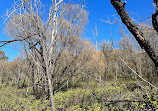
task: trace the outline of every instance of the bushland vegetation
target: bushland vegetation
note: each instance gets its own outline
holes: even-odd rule
[[[17,42],[22,47],[23,57],[18,57],[11,62],[6,61],[8,58],[3,51],[0,50],[0,110],[13,110],[43,111],[47,110],[64,111],[128,111],[126,110],[135,111],[154,111],[158,110],[158,82],[157,67],[147,52],[143,49],[139,45],[131,33],[127,33],[125,28],[120,27],[121,38],[118,42],[111,40],[112,41],[105,40],[98,44],[96,38],[96,44],[94,44],[88,40],[82,37],[83,31],[88,19],[88,13],[82,3],[81,4],[65,3],[61,0],[58,1],[54,0],[51,7],[48,15],[48,19],[43,20],[42,12],[43,8],[41,2],[33,2],[22,0],[14,4],[16,8],[7,15],[9,15],[6,22],[6,28],[5,28],[7,35],[13,40],[7,41],[1,41],[1,46],[7,45],[8,43]],[[144,33],[144,38],[149,41],[156,53],[157,51],[158,39],[156,31],[148,23],[142,23],[139,27]],[[95,36],[97,39],[97,30],[95,30]]]

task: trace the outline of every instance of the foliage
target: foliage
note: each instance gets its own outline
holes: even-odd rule
[[[130,90],[126,90],[128,89],[126,84],[118,83],[118,86],[106,85],[106,86],[102,84],[96,84],[93,82],[88,83],[90,84],[82,83],[82,88],[69,89],[68,91],[64,92],[59,92],[54,95],[55,102],[55,106],[57,111],[102,111],[107,110],[111,111],[116,110],[124,111],[129,110],[155,110],[158,105],[157,100],[158,102],[158,97],[156,93],[156,90],[153,89],[153,93],[149,93],[149,96],[144,94],[140,89],[136,89],[132,91]],[[40,110],[38,111],[47,110],[51,110],[50,104],[50,100],[44,100],[43,103],[40,99],[36,99],[30,92],[26,97],[26,88],[15,90],[14,87],[6,87],[0,89],[0,110],[26,110],[31,111]],[[142,100],[142,102],[114,102],[118,100],[123,100],[121,99],[134,100]],[[87,87],[84,86],[86,85]]]

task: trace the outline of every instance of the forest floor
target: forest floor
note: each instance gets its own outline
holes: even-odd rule
[[[113,82],[104,82],[100,83],[90,82],[89,83],[81,82],[79,87],[73,88],[69,88],[65,91],[60,91],[54,94],[55,103],[55,107],[57,111],[128,111],[126,110],[133,111],[158,111],[158,94],[157,90],[148,86],[140,86],[137,81],[129,81],[125,82],[119,82],[116,84],[111,83]],[[51,110],[50,103],[50,101],[48,100],[41,101],[40,99],[36,99],[34,95],[32,95],[31,86],[30,88],[26,88],[16,89],[15,87],[7,86],[3,86],[0,90],[0,110],[3,111],[18,111],[16,110],[23,111],[43,111],[47,110],[47,111]]]

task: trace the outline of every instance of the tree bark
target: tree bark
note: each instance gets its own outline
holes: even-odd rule
[[[120,0],[111,0],[111,4],[113,5],[116,10],[118,14],[121,18],[122,22],[126,25],[128,29],[133,35],[139,44],[142,49],[144,49],[155,65],[157,70],[158,68],[158,54],[157,54],[155,49],[154,48],[149,42],[149,41],[144,38],[144,36],[143,31],[139,29],[137,24],[131,19],[125,8],[125,3],[121,3],[123,2]]]
[[[53,111],[55,111],[54,99],[53,94],[53,90],[51,78],[50,73],[51,68],[50,70],[49,66],[49,62],[47,60],[46,62],[47,70],[46,68],[48,80],[49,92],[51,102],[52,110]]]

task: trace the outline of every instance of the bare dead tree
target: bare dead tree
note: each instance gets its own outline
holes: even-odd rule
[[[49,14],[46,22],[41,18],[43,17],[42,6],[40,0],[32,1],[20,0],[22,1],[15,2],[13,11],[8,12],[6,32],[13,40],[0,42],[2,46],[12,42],[19,41],[25,44],[26,48],[27,54],[35,66],[43,72],[42,80],[45,81],[41,84],[47,84],[42,86],[42,90],[48,89],[52,107],[52,110],[55,110],[54,104],[53,91],[54,85],[56,81],[57,73],[63,70],[66,74],[68,70],[70,74],[69,79],[73,74],[85,61],[80,64],[81,65],[77,64],[77,67],[72,68],[71,65],[76,65],[75,58],[81,59],[78,55],[82,55],[83,47],[80,43],[80,37],[83,31],[83,28],[87,22],[87,13],[84,8],[84,6],[79,4],[73,6],[71,3],[65,4],[61,2],[64,0],[52,0],[52,4],[50,8]],[[60,64],[59,66],[59,62],[61,62],[65,52],[68,52],[68,55],[71,55],[70,58],[65,58],[72,61],[68,63],[69,65],[62,69]],[[34,78],[34,71],[31,76]],[[34,82],[34,80],[31,81]]]

